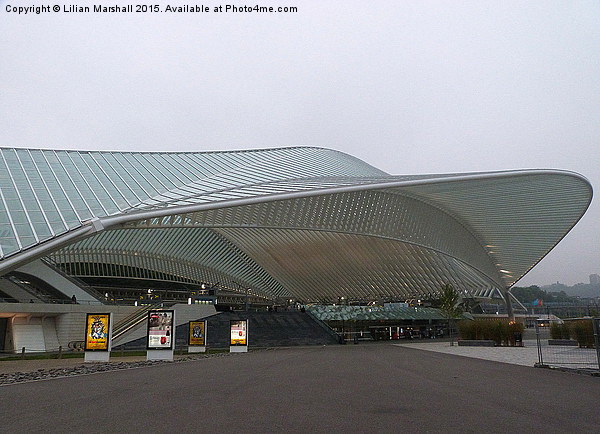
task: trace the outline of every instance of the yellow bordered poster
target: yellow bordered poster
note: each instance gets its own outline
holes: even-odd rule
[[[192,346],[201,346],[205,345],[206,327],[206,321],[191,321],[189,324],[189,339],[188,344]]]
[[[88,312],[86,322],[85,351],[109,351],[109,342],[110,318],[110,314],[105,313],[99,314],[89,313]]]

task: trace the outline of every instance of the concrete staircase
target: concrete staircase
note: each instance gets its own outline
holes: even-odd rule
[[[249,320],[248,326],[249,348],[258,348],[284,346],[323,345],[338,344],[338,339],[321,324],[307,313],[296,311],[291,312],[223,312],[205,317],[193,318],[186,318],[185,322],[181,324],[176,312],[176,320],[177,324],[175,338],[175,349],[186,349],[188,340],[188,320],[207,319],[207,347],[212,348],[228,348],[230,341],[230,320]],[[116,346],[112,350],[142,350],[146,348],[146,336]]]
[[[338,344],[337,339],[326,331],[319,323],[305,312],[292,311],[294,312],[224,312],[208,318],[207,331],[208,346],[214,348],[222,348],[229,347],[230,327],[230,320],[248,320],[248,333],[249,347],[266,347],[312,345],[321,345]]]

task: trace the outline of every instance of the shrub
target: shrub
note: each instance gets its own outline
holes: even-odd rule
[[[592,320],[581,319],[583,320],[578,320],[570,321],[570,329],[573,335],[577,341],[580,348],[594,348],[594,340],[593,325]]]
[[[507,324],[508,339],[509,343],[513,346],[516,345],[515,334],[521,334],[521,339],[524,329],[524,324],[519,322],[513,321],[512,321]]]
[[[475,339],[484,339],[485,334],[485,328],[486,324],[482,321],[480,321],[476,320],[475,322],[474,320]]]
[[[493,340],[497,346],[501,346],[505,336],[504,328],[505,322],[501,321],[485,321],[489,323],[487,327],[487,338]]]
[[[457,325],[459,333],[461,339],[471,340],[476,339],[475,321],[469,320],[458,321]]]
[[[490,320],[476,319],[478,320],[465,320],[458,323],[459,334],[461,339],[470,340],[493,340],[498,345],[515,345],[515,340],[514,333],[518,332],[522,333],[524,329],[523,323],[511,322],[506,321]]]
[[[569,326],[566,324],[561,324],[553,322],[550,326],[550,334],[552,339],[570,339],[570,333]]]

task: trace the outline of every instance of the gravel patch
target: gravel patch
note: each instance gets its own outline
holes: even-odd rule
[[[171,361],[136,361],[128,362],[124,361],[116,362],[98,362],[88,363],[70,367],[53,368],[49,369],[42,368],[34,371],[22,372],[0,373],[0,386],[5,385],[19,383],[45,380],[75,376],[88,375],[97,373],[129,369],[143,368],[157,365],[188,362],[208,358],[222,357],[229,356],[231,353],[217,353],[213,354],[206,354],[182,357]]]

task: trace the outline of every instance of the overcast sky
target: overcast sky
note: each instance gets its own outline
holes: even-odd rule
[[[328,147],[352,154],[391,174],[417,174],[529,168],[558,168],[576,171],[587,177],[595,188],[600,189],[600,2],[595,1],[364,1],[253,0],[246,3],[267,6],[297,6],[298,13],[99,14],[51,13],[19,15],[5,11],[7,6],[62,5],[64,1],[0,0],[0,146],[101,150],[198,151],[305,145]],[[588,282],[588,274],[600,272],[600,208],[596,199],[574,229],[519,285]],[[103,1],[80,0],[65,3],[92,6]],[[211,0],[199,3],[213,8],[223,3]],[[195,3],[175,0],[160,6]],[[130,4],[123,0],[112,0],[105,5]]]

